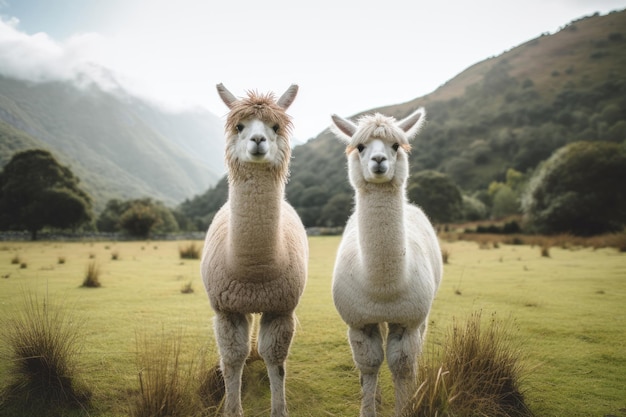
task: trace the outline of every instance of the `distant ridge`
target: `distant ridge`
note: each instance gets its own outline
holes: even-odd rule
[[[0,76],[0,166],[4,166],[15,152],[33,147],[49,149],[63,164],[68,165],[81,180],[84,187],[93,196],[97,210],[102,208],[110,198],[127,199],[149,197],[173,206],[204,191],[223,175],[223,131],[220,119],[207,111],[199,109],[177,113],[166,112],[151,104],[118,91],[114,93],[104,91],[94,84],[84,87],[77,87],[69,82],[34,83]]]

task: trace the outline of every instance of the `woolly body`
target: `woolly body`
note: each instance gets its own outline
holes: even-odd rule
[[[280,184],[274,184],[276,176],[263,166],[250,166],[249,171],[254,172],[253,180],[231,183],[229,201],[218,211],[207,233],[202,268],[204,281],[212,308],[217,311],[248,313],[277,312],[289,312],[294,310],[304,289],[306,281],[306,265],[308,257],[306,234],[296,212],[282,197]]]
[[[385,323],[388,327],[387,344],[387,358],[396,390],[396,415],[400,415],[416,389],[417,357],[421,352],[426,330],[429,311],[442,277],[443,269],[439,244],[435,231],[422,210],[406,201],[406,181],[409,173],[408,160],[409,141],[417,134],[424,118],[423,108],[418,110],[400,121],[378,114],[362,117],[356,125],[337,116],[333,116],[333,132],[347,144],[348,175],[355,192],[355,211],[348,220],[337,255],[333,276],[332,290],[334,303],[341,317],[349,326],[349,340],[355,362],[360,371],[363,395],[361,409],[361,417],[375,417],[378,372],[384,358]]]

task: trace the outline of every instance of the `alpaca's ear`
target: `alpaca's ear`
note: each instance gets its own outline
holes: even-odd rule
[[[277,103],[279,106],[286,110],[293,102],[297,94],[298,90],[298,85],[294,84],[292,84],[278,100]]]
[[[357,127],[354,123],[335,114],[331,116],[333,123],[331,126],[331,130],[336,134],[338,138],[347,143],[350,143],[353,136],[357,129]]]
[[[420,107],[414,112],[405,118],[397,122],[397,126],[403,130],[406,133],[409,140],[413,139],[417,134],[425,122],[426,112],[424,108]]]
[[[228,108],[231,109],[236,101],[238,101],[236,97],[221,83],[216,86],[219,95]]]

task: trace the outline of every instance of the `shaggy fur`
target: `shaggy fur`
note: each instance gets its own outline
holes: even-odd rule
[[[416,389],[417,357],[421,352],[429,312],[442,276],[443,267],[436,233],[422,210],[406,201],[406,181],[409,173],[407,152],[409,141],[418,131],[424,119],[424,111],[420,109],[401,121],[378,114],[361,118],[357,124],[333,115],[333,132],[348,145],[347,153],[349,180],[355,191],[355,209],[346,226],[338,252],[333,275],[333,299],[339,314],[349,327],[349,338],[354,360],[361,374],[362,394],[361,417],[371,417],[376,415],[375,403],[378,372],[384,358],[385,338],[387,361],[393,376],[396,393],[396,415],[400,415]],[[385,337],[385,324],[389,332]]]
[[[215,216],[207,233],[201,266],[203,280],[212,308],[216,311],[215,332],[221,359],[221,367],[225,383],[224,415],[241,417],[241,375],[245,360],[250,353],[251,313],[262,313],[259,330],[258,349],[267,366],[272,394],[272,417],[287,417],[284,387],[285,364],[295,327],[293,314],[305,286],[307,274],[308,248],[306,233],[297,213],[283,198],[290,154],[289,134],[291,122],[285,111],[295,97],[297,87],[293,86],[277,101],[270,95],[250,93],[246,99],[237,100],[220,84],[217,91],[231,111],[226,122],[226,159],[229,171],[229,199]],[[265,127],[248,138],[248,129],[260,120]],[[257,150],[267,145],[261,154]]]
[[[254,91],[248,91],[248,96],[234,102],[227,117],[225,128],[228,138],[226,154],[226,161],[229,168],[229,175],[231,180],[236,180],[247,174],[246,169],[242,169],[240,161],[234,156],[232,144],[237,136],[237,124],[243,120],[255,119],[262,120],[270,126],[278,125],[277,133],[280,151],[284,153],[270,164],[272,171],[285,183],[289,174],[288,168],[291,152],[291,148],[289,144],[289,138],[292,128],[291,116],[287,115],[284,109],[278,105],[272,93],[260,94]]]

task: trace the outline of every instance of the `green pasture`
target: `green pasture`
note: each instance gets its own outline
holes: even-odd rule
[[[484,319],[496,318],[511,324],[513,344],[519,347],[526,371],[522,384],[528,403],[537,416],[626,416],[626,255],[614,249],[550,248],[548,257],[543,256],[539,247],[502,244],[482,250],[476,242],[441,242],[449,254],[449,262],[431,315],[426,355],[433,356],[454,319],[465,320],[472,312],[481,311]],[[83,344],[78,360],[81,381],[93,392],[91,416],[127,416],[132,399],[139,390],[138,340],[145,336],[156,337],[180,335],[184,360],[213,367],[217,360],[212,330],[212,314],[199,275],[199,260],[179,259],[178,249],[188,242],[166,241],[141,242],[0,242],[0,316],[5,317],[20,308],[28,294],[35,294],[41,300],[65,305],[81,328]],[[287,398],[291,416],[357,416],[360,402],[358,375],[353,365],[346,335],[346,328],[335,311],[330,294],[331,275],[339,237],[310,237],[309,281],[297,312],[298,325],[287,367]],[[269,416],[269,388],[259,363],[255,363],[244,397],[246,416]],[[390,416],[393,409],[393,392],[388,370],[384,369],[381,380],[383,401],[382,416]],[[101,288],[81,288],[88,264],[95,260],[101,268]],[[7,357],[0,357],[0,385],[5,379],[9,365]],[[189,282],[194,292],[180,292]]]

